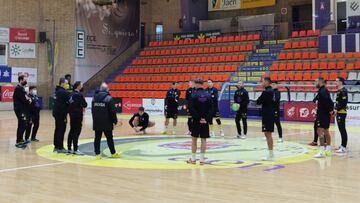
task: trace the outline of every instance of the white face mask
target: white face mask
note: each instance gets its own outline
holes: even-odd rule
[[[32,90],[32,95],[36,96],[37,94],[37,90]]]
[[[25,87],[24,88],[26,93],[29,94],[29,87],[27,86]]]

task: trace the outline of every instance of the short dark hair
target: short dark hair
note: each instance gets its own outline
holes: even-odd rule
[[[178,82],[172,82],[172,85],[178,84]]]
[[[29,89],[30,90],[36,89],[38,87],[34,86],[30,86]]]
[[[324,83],[328,82],[322,77],[320,77],[319,76],[318,81],[320,81]]]
[[[144,107],[141,106],[141,108],[140,106],[138,110],[142,112],[146,111],[145,110]]]
[[[73,90],[77,89],[77,87],[81,85],[81,81],[76,81],[73,86]]]
[[[345,83],[345,79],[342,77],[337,77],[337,80],[341,82],[342,82],[343,86]]]
[[[211,79],[209,79],[207,80],[213,82],[213,80]]]
[[[195,82],[195,84],[201,84],[202,85],[203,84],[203,80],[201,79],[196,79]]]
[[[269,82],[271,85],[272,82],[270,77],[264,77],[263,80]]]
[[[71,74],[67,74],[66,73],[65,78],[71,77]]]
[[[18,82],[22,81],[23,79],[24,81],[25,76],[24,75],[20,75],[19,77],[18,75]]]
[[[63,84],[63,82],[64,84],[66,79],[65,78],[60,78],[59,81],[59,85]]]

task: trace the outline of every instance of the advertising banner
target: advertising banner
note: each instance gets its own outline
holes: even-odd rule
[[[348,20],[347,23],[349,31],[359,31],[360,29],[360,0],[348,0],[347,2],[346,0],[347,13],[346,11]]]
[[[76,56],[75,73],[75,80],[79,80],[85,82],[123,52],[128,49],[131,45],[139,39],[140,15],[140,0],[103,1],[93,0],[89,0],[85,1],[80,1],[76,5],[76,36],[75,47],[76,53],[73,54]]]
[[[221,34],[220,30],[215,30],[213,31],[205,31],[197,32],[179,33],[175,33],[173,34],[174,40],[189,39],[202,39],[216,37],[221,35]]]
[[[26,76],[29,83],[37,84],[37,69],[35,68],[17,67],[13,67],[11,68],[12,72],[11,77],[11,82],[13,83],[17,83],[18,81],[18,76],[23,75],[25,75]]]
[[[276,0],[241,0],[240,3],[240,8],[243,9],[256,8],[261,7],[274,6],[276,2],[274,1]]]
[[[9,57],[12,58],[36,58],[36,44],[32,43],[16,43],[10,42],[9,45]]]
[[[11,83],[11,81],[12,71],[10,67],[6,66],[0,66],[0,82],[3,83]]]
[[[128,114],[132,114],[138,112],[138,108],[141,107],[143,102],[142,99],[125,98],[123,98],[122,101],[122,113]]]
[[[145,109],[146,112],[150,115],[164,115],[164,108],[165,102],[164,104],[164,99],[143,99],[143,101],[142,105]]]
[[[347,115],[346,124],[350,126],[360,126],[360,104],[350,104],[349,102],[347,110]]]
[[[0,27],[0,43],[8,43],[9,41],[9,28],[4,28]]]
[[[315,0],[315,14],[316,18],[315,25],[316,29],[321,29],[326,26],[330,22],[331,18],[331,9],[330,0]]]
[[[292,103],[284,103],[284,119],[287,121],[303,121],[314,122],[316,117],[316,104],[311,102],[298,103],[294,103],[290,102]]]
[[[0,101],[3,102],[12,102],[13,100],[13,95],[15,90],[15,86],[1,86],[0,89],[1,94]]]
[[[10,42],[28,43],[35,43],[36,41],[36,33],[34,29],[30,29],[16,28],[10,28]]]
[[[212,11],[229,10],[240,9],[240,0],[208,0],[208,11]]]

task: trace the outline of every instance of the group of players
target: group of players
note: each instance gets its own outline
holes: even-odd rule
[[[56,88],[54,99],[53,117],[55,118],[54,145],[54,152],[80,155],[84,154],[78,150],[78,140],[81,132],[84,108],[88,107],[82,92],[83,86],[80,81],[70,84],[71,79],[67,74],[67,78],[60,78],[59,84]],[[200,164],[205,164],[206,139],[215,136],[213,121],[214,117],[219,127],[219,136],[225,136],[221,123],[218,105],[218,91],[215,87],[212,80],[207,81],[208,88],[204,89],[202,80],[189,81],[190,88],[186,91],[186,108],[188,112],[188,134],[192,136],[192,156],[187,162],[191,164],[196,164],[197,139],[201,137],[200,158]],[[347,104],[347,91],[344,86],[344,79],[340,77],[335,80],[338,90],[335,107],[326,86],[326,81],[322,78],[316,79],[316,86],[320,89],[314,100],[317,104],[317,113],[314,125],[314,141],[310,145],[317,145],[318,138],[320,141],[320,152],[314,156],[320,158],[331,155],[331,138],[329,132],[330,121],[332,116],[336,117],[342,140],[341,146],[337,149],[337,153],[346,153],[347,135],[345,124]],[[19,82],[14,93],[14,110],[18,120],[16,147],[23,148],[31,141],[38,141],[35,136],[39,126],[39,115],[40,107],[36,87],[31,87],[26,92],[27,82],[26,76],[19,76]],[[121,156],[115,150],[112,131],[118,123],[114,101],[109,92],[107,83],[102,83],[99,90],[95,94],[92,104],[93,129],[95,133],[94,148],[97,159],[101,159],[100,148],[101,136],[105,134],[112,158],[117,158]],[[256,105],[261,105],[262,127],[268,146],[268,153],[262,160],[270,160],[274,159],[272,134],[276,123],[279,135],[279,142],[283,142],[282,135],[282,129],[280,121],[280,93],[277,88],[277,84],[272,82],[270,78],[266,77],[261,80],[264,90],[256,101]],[[238,104],[235,121],[237,129],[237,138],[245,139],[247,134],[247,113],[250,100],[247,91],[244,87],[244,83],[239,81],[234,97],[234,103]],[[168,133],[170,119],[173,119],[173,126],[172,135],[176,134],[177,117],[179,106],[180,91],[176,88],[178,84],[174,82],[171,89],[167,92],[165,100],[165,129],[164,134]],[[146,128],[155,126],[154,122],[149,121],[149,116],[141,106],[138,112],[129,120],[129,124],[137,133],[141,132],[146,133]],[[68,114],[70,118],[70,131],[68,137],[68,148],[66,151],[63,145],[64,136],[66,129]],[[243,128],[242,132],[240,121],[242,121]],[[28,139],[32,130],[31,140]],[[25,140],[22,138],[25,132]]]

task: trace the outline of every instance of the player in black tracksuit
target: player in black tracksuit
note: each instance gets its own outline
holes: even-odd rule
[[[212,80],[208,80],[207,85],[208,83],[208,87],[206,88],[206,92],[207,90],[211,96],[212,100],[212,105],[213,111],[212,109],[213,114],[209,124],[210,124],[210,136],[215,136],[213,123],[213,119],[214,117],[219,127],[220,135],[222,138],[224,135],[224,133],[222,127],[218,105],[218,92],[217,88],[215,88]]]
[[[264,157],[263,159],[264,161],[271,160],[274,158],[273,149],[273,145],[272,132],[274,131],[274,127],[275,117],[274,119],[275,111],[275,99],[274,92],[271,86],[271,80],[269,77],[265,77],[262,83],[265,88],[260,97],[256,100],[257,105],[262,105],[261,111],[262,119],[262,130],[264,133],[267,140],[267,143],[269,152],[268,156]]]
[[[54,99],[53,117],[55,118],[55,122],[54,141],[54,152],[63,153],[67,153],[67,150],[65,150],[63,145],[65,130],[66,132],[67,118],[68,109],[69,101],[69,93],[65,90],[64,86],[67,84],[67,80],[64,78],[60,78],[59,82],[59,86],[56,87]]]
[[[78,140],[81,133],[82,128],[83,114],[84,110],[87,106],[86,100],[85,99],[81,92],[83,87],[82,83],[80,81],[76,81],[73,87],[73,92],[70,94],[69,99],[69,104],[70,126],[70,131],[69,131],[67,143],[68,147],[68,153],[71,153],[77,155],[83,155],[83,153],[78,150]],[[73,145],[73,149],[72,151],[72,147]]]
[[[187,134],[191,135],[192,124],[192,120],[191,115],[189,111],[188,106],[189,102],[192,97],[193,94],[195,90],[194,83],[194,81],[189,81],[189,87],[186,91],[186,98],[185,96],[186,101],[186,105],[188,117],[187,123],[188,127],[188,132]]]
[[[192,140],[192,157],[186,163],[195,164],[196,162],[197,140],[200,136],[201,140],[201,144],[200,165],[205,164],[206,140],[206,139],[210,137],[209,132],[209,124],[213,114],[213,107],[211,95],[205,90],[203,88],[203,80],[196,80],[195,82],[196,86],[196,90],[193,96],[190,100],[189,107],[190,112],[193,119]]]
[[[39,141],[36,137],[38,129],[39,129],[40,115],[40,100],[38,96],[37,95],[37,90],[35,86],[31,86],[29,89],[29,96],[32,101],[30,105],[29,106],[29,122],[27,127],[25,139],[28,140],[29,140],[31,133],[31,142],[39,142]]]
[[[319,135],[320,139],[320,152],[314,156],[316,157],[314,158],[322,158],[331,153],[331,139],[329,131],[331,116],[333,113],[334,107],[329,92],[325,86],[326,82],[324,79],[320,77],[316,82],[319,89],[317,96],[317,119],[316,117],[317,125],[317,134]]]
[[[165,100],[165,118],[166,116],[165,123],[165,132],[162,134],[166,134],[168,133],[167,131],[169,123],[169,119],[172,118],[173,120],[173,130],[172,134],[175,135],[176,133],[177,118],[179,103],[180,95],[181,93],[177,88],[178,83],[177,82],[173,82],[175,83],[172,83],[172,88],[167,92]]]
[[[247,134],[247,115],[249,100],[249,96],[247,91],[244,87],[244,83],[241,81],[239,81],[238,84],[237,88],[239,88],[235,91],[234,98],[234,103],[236,103],[240,105],[240,107],[238,111],[236,113],[235,121],[237,129],[237,134],[238,132],[237,138],[245,139]],[[244,135],[242,135],[241,125],[240,124],[240,120],[242,120],[244,131]]]
[[[282,128],[280,120],[280,106],[281,94],[279,90],[278,89],[277,82],[273,82],[275,83],[272,83],[272,89],[273,87],[275,102],[274,100],[275,108],[274,106],[275,114],[274,113],[275,120],[275,124],[277,128],[279,137],[278,142],[281,143],[283,142],[282,133]]]
[[[341,145],[337,151],[339,153],[346,153],[346,149],[347,145],[348,137],[345,124],[346,124],[347,109],[348,97],[348,93],[346,88],[344,87],[344,83],[345,79],[341,77],[340,77],[336,79],[336,85],[338,89],[336,100],[335,109],[336,119],[339,131],[341,135]]]
[[[138,113],[135,113],[129,121],[129,125],[134,129],[136,133],[142,132],[145,134],[146,134],[146,130],[147,128],[155,126],[155,123],[151,121],[149,121],[149,116],[145,111],[144,107],[139,107],[139,109]]]
[[[108,91],[109,89],[107,84],[103,83],[100,88],[101,89],[95,93],[92,103],[92,106],[93,130],[95,131],[94,147],[96,156],[96,159],[102,159],[101,154],[100,147],[102,134],[104,133],[106,137],[108,146],[111,154],[111,158],[117,158],[121,157],[116,152],[113,139],[113,132],[114,126],[118,125],[118,121],[116,113],[116,109],[114,101]]]
[[[15,146],[19,148],[23,148],[26,147],[27,142],[24,142],[24,133],[26,130],[28,122],[29,109],[29,105],[32,101],[31,100],[26,94],[26,92],[24,88],[27,84],[27,79],[26,77],[22,75],[18,77],[18,81],[19,83],[16,87],[13,95],[13,99],[14,111],[16,115],[18,121],[17,132],[16,144]]]

